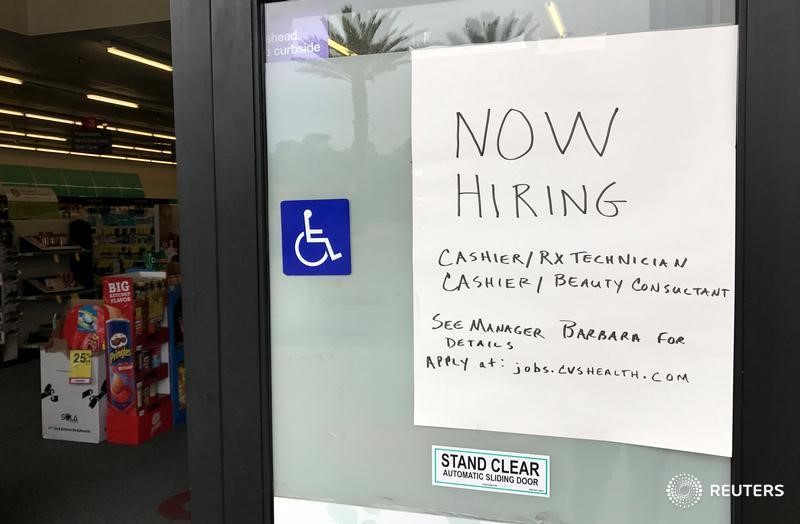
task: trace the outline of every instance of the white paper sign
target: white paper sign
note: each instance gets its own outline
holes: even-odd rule
[[[726,456],[731,454],[735,230],[736,26],[572,39],[413,51],[413,229],[415,424],[612,441]]]

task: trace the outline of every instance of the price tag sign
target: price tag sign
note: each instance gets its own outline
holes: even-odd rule
[[[87,384],[91,383],[92,362],[92,350],[69,350],[69,357],[70,362],[69,383],[72,384]]]

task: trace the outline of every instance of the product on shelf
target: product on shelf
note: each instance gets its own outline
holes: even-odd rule
[[[110,405],[108,419],[108,442],[137,445],[172,427],[173,405],[169,389],[168,329],[164,324],[164,274],[156,272],[139,272],[103,278],[103,295],[105,304],[119,309],[121,319],[107,322],[106,335],[108,342],[108,362],[111,385]]]
[[[90,210],[87,219],[92,225],[94,233],[95,271],[97,275],[102,276],[125,272],[133,268],[144,268],[146,264],[146,254],[155,251],[155,226],[153,207],[133,206],[116,206]]]
[[[41,232],[33,237],[25,237],[35,239],[37,242],[45,247],[62,247],[69,244],[68,236],[65,234],[59,234],[51,232]]]
[[[173,404],[173,424],[178,425],[186,422],[187,412],[186,387],[185,356],[183,337],[182,303],[180,279],[180,275],[174,274],[168,278],[167,309],[167,323],[169,327],[169,333],[170,391]]]

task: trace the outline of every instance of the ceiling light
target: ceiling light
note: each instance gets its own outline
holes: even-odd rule
[[[173,71],[172,66],[168,64],[147,58],[143,56],[119,49],[113,46],[111,47],[107,47],[107,52],[115,55],[153,67],[166,71]]]
[[[45,135],[33,133],[26,133],[26,136],[32,138],[37,138],[46,140],[50,140],[62,142],[66,142],[67,140],[66,138],[55,136],[49,135]]]
[[[0,130],[0,134],[10,135],[17,136],[25,136],[25,133],[18,132],[14,131]]]
[[[70,152],[65,150],[61,150],[44,148],[36,148],[36,151],[39,152],[55,153],[62,154],[69,154]]]
[[[16,110],[0,108],[0,114],[5,114],[15,116],[23,116],[34,119],[60,123],[79,126],[83,125],[81,121],[35,113],[24,113]],[[167,140],[176,141],[175,136],[166,134],[149,132],[126,128],[119,128],[104,124],[96,126],[99,129],[104,129],[111,131],[149,137],[155,137]],[[159,150],[153,150],[150,152],[159,152],[165,154],[171,154],[171,151]],[[113,99],[109,99],[117,101],[112,103],[123,102],[126,104],[132,104],[137,107],[135,103]],[[95,97],[92,99],[107,98],[96,95],[87,95],[87,97]],[[45,138],[62,141],[58,137]]]
[[[128,101],[100,95],[92,94],[87,94],[86,97],[91,100],[112,104],[123,106],[131,108],[138,109],[139,105],[133,102]]]
[[[167,164],[172,165],[176,165],[176,162],[167,161],[159,160],[151,160],[152,163]]]
[[[566,37],[566,30],[555,2],[551,1],[545,3],[545,7],[547,11],[550,18],[552,24],[556,32],[560,38]]]
[[[75,124],[75,121],[56,117],[42,115],[30,113],[25,113],[25,117],[36,119],[68,124]]]
[[[125,133],[151,137],[154,136],[153,133],[135,130],[124,128],[113,128],[109,126],[106,129],[113,131]]]
[[[162,154],[166,154],[171,155],[173,151],[155,149],[144,147],[135,146],[119,144],[112,144],[112,147],[115,148],[129,150],[133,150],[152,153]]]
[[[113,159],[124,160],[127,158],[123,156],[111,155],[102,154],[100,157],[105,158]]]
[[[71,151],[70,150],[69,154],[79,156],[94,157],[98,157],[101,155],[95,154],[79,152]]]
[[[0,75],[0,82],[5,82],[13,84],[20,85],[23,83],[20,79],[8,76],[2,75]]]
[[[143,158],[133,157],[126,157],[126,160],[133,161],[150,163],[152,161],[151,160]]]
[[[34,147],[25,146],[21,146],[12,144],[0,144],[0,147],[5,148],[24,150],[36,151]]]

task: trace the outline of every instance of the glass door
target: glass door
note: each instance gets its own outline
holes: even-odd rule
[[[505,72],[526,70],[526,49],[559,51],[557,43],[575,40],[603,60],[621,37],[686,29],[690,32],[734,24],[734,0],[645,0],[477,1],[363,0],[335,7],[328,1],[301,0],[265,4],[266,93],[274,473],[277,522],[333,522],[339,524],[386,522],[464,523],[481,521],[589,524],[693,523],[726,524],[730,521],[730,498],[697,495],[696,478],[704,485],[729,483],[732,463],[724,450],[688,451],[678,445],[658,445],[656,435],[627,437],[610,429],[608,438],[586,436],[563,421],[529,430],[527,421],[481,408],[471,415],[463,409],[464,403],[497,394],[476,374],[474,388],[455,377],[444,407],[431,400],[432,394],[422,373],[427,364],[419,346],[427,335],[414,332],[424,321],[426,331],[434,325],[433,314],[415,319],[415,311],[427,311],[424,296],[414,292],[422,277],[415,267],[424,216],[413,165],[437,138],[412,136],[413,100],[434,105],[411,76],[421,52],[452,48],[451,58],[440,54],[425,74],[435,76],[437,67],[495,53],[506,69],[484,69],[502,84]],[[482,198],[482,213],[579,214],[601,202],[626,199],[589,195],[577,185],[549,201],[496,196],[494,192],[523,190],[484,184],[483,195],[475,197],[474,171],[444,189],[464,206],[464,212],[477,213],[476,198]],[[505,141],[484,133],[490,117],[471,109],[447,124],[460,127],[462,154],[518,157],[528,146],[525,121],[506,107],[496,107],[496,125],[504,114],[518,133]],[[523,485],[517,494],[461,477],[449,485],[435,468],[448,453],[455,460],[492,461],[492,452],[501,457],[500,472],[526,482],[540,478],[542,491]],[[562,123],[554,139],[560,150],[574,134],[584,154],[600,157],[612,113],[601,124],[587,120]],[[509,349],[488,349],[479,358],[458,343],[467,336],[442,337],[449,360],[434,360],[432,366],[469,366],[459,361],[472,354],[475,365]],[[674,440],[697,441],[705,427],[673,427]],[[535,148],[545,143],[546,118],[537,114]],[[536,339],[534,324],[528,334],[503,334],[500,341]],[[573,49],[561,57],[581,63],[582,51]],[[511,45],[521,50],[517,63],[507,57]],[[585,409],[564,399],[565,412]],[[531,399],[530,417],[537,416],[537,399]],[[476,86],[485,82],[479,70],[473,77]],[[626,406],[648,401],[630,397]],[[588,383],[575,380],[570,387],[583,388]],[[458,246],[452,246],[447,255],[455,259]],[[710,411],[705,418],[716,420],[721,414]]]

